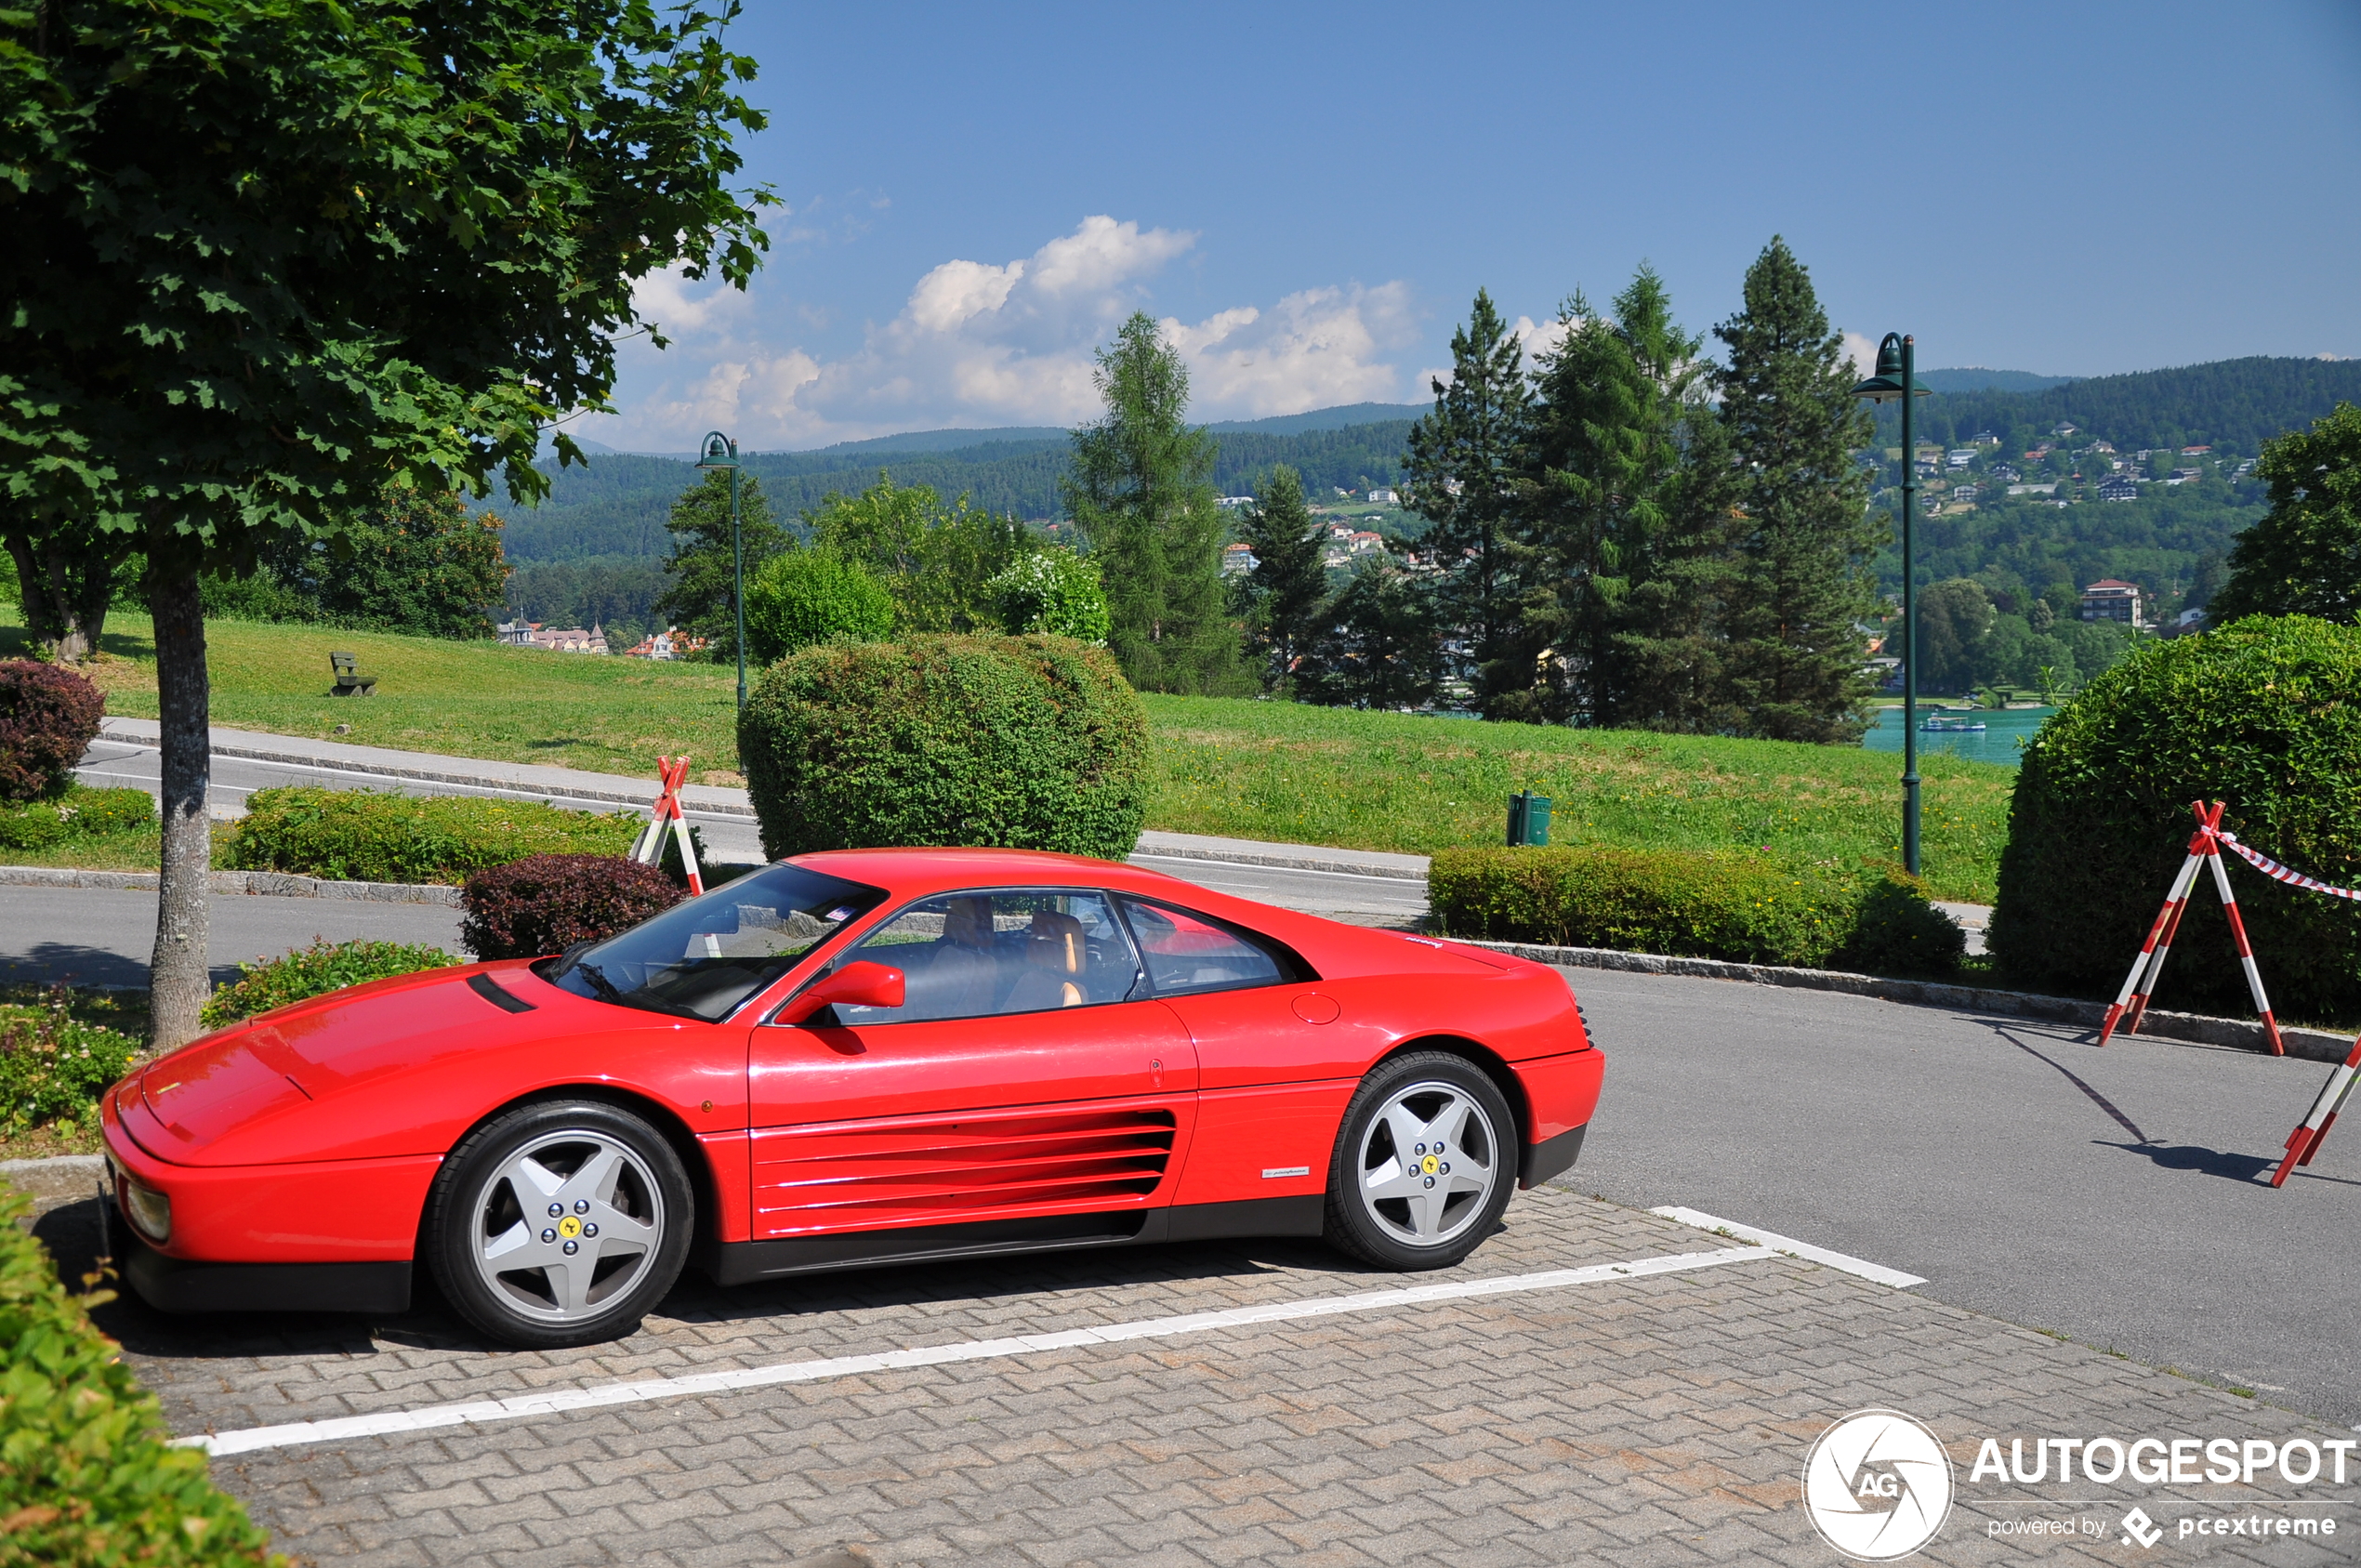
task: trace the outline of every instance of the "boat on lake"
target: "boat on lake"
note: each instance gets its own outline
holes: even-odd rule
[[[1931,717],[1922,721],[1921,731],[1940,733],[1975,733],[1986,731],[1988,725],[1982,718],[1948,718],[1938,717]]]

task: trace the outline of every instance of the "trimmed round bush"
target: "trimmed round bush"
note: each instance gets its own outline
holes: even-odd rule
[[[0,801],[25,802],[61,792],[71,782],[73,769],[99,732],[105,696],[86,678],[57,665],[31,660],[0,661]]]
[[[2127,974],[2188,848],[2194,800],[2225,800],[2224,826],[2261,852],[2322,880],[2346,887],[2361,882],[2361,629],[2306,617],[2253,617],[2200,635],[2146,644],[2070,700],[2026,747],[2012,803],[2010,837],[2000,861],[1989,947],[2011,982],[2111,996]],[[2266,879],[2232,855],[2224,858],[2274,1008],[2281,1017],[2326,1021],[2361,1017],[2361,907]],[[2160,982],[2158,1006],[2218,1013],[2251,1013],[2251,1001],[2209,873],[2197,885]]]
[[[277,958],[259,958],[240,964],[241,979],[219,985],[201,1008],[200,1021],[206,1029],[218,1029],[244,1019],[375,980],[459,964],[462,959],[435,946],[365,940],[331,942],[322,938],[308,948],[296,950]]]
[[[739,724],[739,749],[767,853],[774,858],[822,849],[920,845],[1028,848],[1121,860],[1136,841],[1146,810],[1149,760],[1145,710],[1107,652],[1059,637],[930,637],[904,643],[830,644],[805,649],[771,667],[751,692]]]
[[[1023,555],[988,581],[984,589],[996,606],[1003,626],[1010,634],[1046,633],[1102,646],[1110,637],[1112,622],[1099,567],[1068,549],[1049,547]]]
[[[600,940],[642,922],[679,902],[685,890],[661,869],[616,856],[542,853],[476,874],[463,887],[462,942],[481,960],[530,957],[557,954],[581,942]]]
[[[746,634],[749,657],[766,665],[805,647],[834,640],[871,641],[890,636],[895,613],[890,592],[864,566],[824,548],[786,552],[767,562],[746,588]]]

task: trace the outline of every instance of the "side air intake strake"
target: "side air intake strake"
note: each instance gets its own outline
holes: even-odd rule
[[[791,1130],[757,1136],[754,1150],[758,1232],[767,1234],[930,1220],[949,1221],[1078,1206],[1130,1206],[1153,1193],[1164,1179],[1178,1130],[1172,1111],[1115,1109],[885,1122]]]

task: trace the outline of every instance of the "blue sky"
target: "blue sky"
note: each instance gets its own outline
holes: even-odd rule
[[[1562,302],[1578,288],[1603,304],[1645,259],[1665,275],[1682,321],[1700,332],[1736,310],[1744,269],[1775,231],[1807,262],[1835,325],[1871,342],[1887,329],[1917,334],[1921,362],[2090,376],[2260,353],[2361,355],[2361,3],[2327,0],[2238,5],[1729,6],[1317,5],[847,6],[751,0],[731,40],[762,63],[752,95],[773,117],[745,146],[747,180],[774,187],[770,262],[745,296],[665,276],[640,292],[675,347],[627,346],[616,400],[624,417],[585,421],[580,433],[627,450],[681,450],[714,425],[765,451],[916,428],[1074,423],[1091,412],[1090,351],[1135,307],[1156,315],[1191,362],[1199,418],[1253,417],[1352,402],[1419,400],[1479,284],[1543,343]]]

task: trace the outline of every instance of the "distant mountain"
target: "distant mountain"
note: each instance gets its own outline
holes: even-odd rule
[[[2083,438],[2105,439],[2123,451],[2209,444],[2222,453],[2253,455],[2262,441],[2328,414],[2339,401],[2361,402],[2361,362],[2255,357],[2160,370],[2077,379],[2036,391],[1983,390],[1938,391],[1920,401],[1913,420],[1917,439],[1947,444],[1987,430],[2013,444],[2048,436],[2059,424],[2074,424]],[[1899,404],[1887,402],[1878,408],[1879,438],[1889,446],[1899,441]],[[1919,373],[1932,387],[1936,373]]]
[[[2075,378],[2043,376],[2019,371],[1988,369],[1984,367],[1959,367],[1917,371],[1917,378],[1934,392],[1967,392],[1981,391],[2036,392],[2065,384]]]
[[[1205,427],[1215,433],[1256,433],[1271,435],[1289,435],[1337,430],[1388,422],[1415,420],[1432,411],[1430,403],[1398,404],[1365,402],[1322,409],[1295,415],[1244,421],[1219,421]]]
[[[952,428],[906,432],[858,441],[849,441],[816,449],[795,449],[795,455],[864,456],[871,454],[903,452],[943,452],[994,443],[1063,444],[1069,434],[1065,428],[1054,427],[1012,427],[986,428]]]

